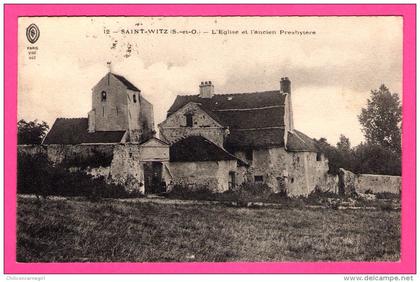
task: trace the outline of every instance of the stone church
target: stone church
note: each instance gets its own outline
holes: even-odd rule
[[[113,73],[109,71],[92,89],[92,108],[89,112],[87,118],[57,118],[52,127],[43,141],[43,149],[53,163],[64,163],[68,165],[77,167],[88,165],[88,173],[97,176],[103,176],[110,182],[123,185],[129,190],[137,190],[143,193],[157,193],[165,190],[165,181],[168,177],[169,145],[155,137],[153,110],[152,104],[146,100],[139,89],[124,77]]]
[[[153,106],[141,95],[141,91],[124,77],[113,73],[109,72],[92,88],[92,109],[88,114],[88,118],[58,118],[53,125],[42,144],[82,144],[140,142],[147,140],[153,136],[154,129]]]
[[[199,94],[178,96],[168,110],[166,120],[158,125],[160,139],[155,137],[153,112],[153,107],[143,96],[140,89],[123,77],[110,71],[92,88],[92,107],[87,118],[58,118],[43,141],[43,147],[50,159],[57,163],[64,162],[78,164],[73,160],[102,158],[111,160],[97,168],[90,167],[90,174],[105,176],[109,181],[125,185],[129,189],[135,189],[145,193],[155,193],[170,190],[173,185],[179,185],[188,189],[206,187],[215,192],[221,192],[240,187],[243,183],[264,184],[271,188],[273,192],[283,192],[289,195],[306,195],[327,180],[328,162],[317,150],[314,142],[311,138],[294,128],[291,88],[291,81],[287,78],[281,78],[279,90],[248,93],[226,94],[215,94],[215,86],[209,81],[199,84]]]

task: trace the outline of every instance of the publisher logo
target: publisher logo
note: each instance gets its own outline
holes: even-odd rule
[[[32,24],[28,26],[26,30],[26,36],[29,42],[33,44],[39,39],[40,35],[40,31],[37,25],[36,24]]]

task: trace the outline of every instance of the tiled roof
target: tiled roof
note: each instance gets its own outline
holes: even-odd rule
[[[119,143],[122,139],[126,131],[99,131],[91,133],[88,132],[88,118],[57,118],[56,120],[43,142],[43,144],[70,144],[93,143]]]
[[[318,150],[316,146],[315,141],[308,136],[301,132],[297,130],[294,130],[292,134],[292,132],[288,132],[288,137],[286,149],[289,151],[299,152],[300,151],[317,152]]]
[[[218,117],[221,121],[223,125],[229,126],[229,128],[234,129],[264,128],[271,127],[280,127],[284,126],[284,107],[280,106],[281,107],[276,107],[256,109],[243,111],[224,111],[214,112]]]
[[[273,129],[269,129],[247,130],[231,130],[226,140],[225,147],[230,151],[235,151],[235,149],[244,148],[252,148],[275,147],[284,147],[284,129],[278,128]]]
[[[214,119],[219,122],[222,126],[229,127],[230,134],[227,139],[227,147],[234,149],[236,147],[253,147],[276,146],[284,146],[284,111],[285,95],[281,94],[279,90],[271,91],[248,93],[215,95],[211,98],[200,98],[199,95],[177,96],[173,104],[168,111],[168,116],[175,112],[188,103],[192,102],[196,103]],[[253,129],[248,131],[239,131],[243,129]]]
[[[285,99],[285,95],[280,94],[280,90],[270,91],[248,93],[228,94],[217,94],[210,98],[200,98],[199,95],[193,95],[177,96],[173,104],[168,111],[168,116],[175,112],[189,102],[201,103],[205,107],[210,110],[215,111],[233,109],[241,109],[258,108],[274,106],[280,106],[284,105]]]
[[[284,120],[285,109],[284,107],[286,95],[281,94],[279,90],[271,91],[248,93],[215,95],[211,98],[201,98],[197,95],[177,96],[173,104],[168,111],[168,117],[185,105],[190,102],[198,103],[208,114],[222,125],[229,128],[230,134],[226,137],[225,147],[230,151],[241,148],[280,147],[284,147],[284,130],[285,125]],[[312,139],[300,131],[294,130],[293,133],[289,132],[288,136],[287,151],[309,151],[316,152],[317,149]]]
[[[124,77],[123,76],[112,73],[112,75],[122,82],[127,88],[127,89],[135,91],[140,91],[139,89]]]
[[[210,161],[233,160],[241,161],[241,164],[246,164],[245,163],[214,143],[201,136],[189,136],[175,143],[170,146],[170,162],[187,162]]]

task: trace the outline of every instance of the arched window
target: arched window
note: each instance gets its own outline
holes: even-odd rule
[[[107,97],[107,93],[104,91],[102,91],[101,94],[101,101],[104,102],[105,102]]]
[[[136,98],[136,94],[133,94],[133,102],[136,103],[137,102]]]

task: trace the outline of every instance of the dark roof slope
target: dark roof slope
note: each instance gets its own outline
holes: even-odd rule
[[[271,91],[248,93],[215,95],[211,98],[200,98],[199,95],[177,96],[173,104],[168,111],[168,116],[179,110],[183,106],[191,102],[197,103],[201,108],[222,125],[229,128],[230,134],[227,139],[226,147],[233,151],[238,148],[245,147],[257,147],[284,146],[284,105],[286,95],[281,94],[279,90]]]
[[[93,143],[119,143],[122,139],[126,131],[99,131],[91,133],[88,132],[88,118],[57,118],[51,129],[48,133],[43,142],[43,144],[70,144]]]
[[[224,111],[214,112],[218,117],[222,124],[232,129],[240,129],[259,128],[276,127],[280,127],[284,126],[284,107],[273,107],[271,108],[267,108],[255,109],[243,111]]]
[[[280,106],[284,105],[285,95],[281,95],[279,89],[274,91],[270,91],[249,93],[229,94],[217,94],[210,98],[200,98],[199,95],[193,95],[177,96],[174,102],[168,111],[168,116],[175,112],[189,102],[194,102],[199,103],[211,111],[215,111],[231,109],[242,109],[257,108],[275,106]]]
[[[308,136],[301,132],[297,130],[292,131],[294,132],[288,132],[287,149],[287,151],[292,151],[297,152],[301,151],[316,152],[318,151],[315,141]]]
[[[212,98],[201,98],[197,95],[177,96],[174,102],[168,111],[168,116],[179,110],[183,106],[191,102],[198,103],[203,110],[222,125],[229,128],[230,132],[226,139],[225,147],[230,151],[242,148],[284,147],[284,130],[285,125],[284,120],[285,109],[284,107],[286,95],[281,94],[279,90],[274,91],[257,92],[251,93],[214,95]],[[289,132],[288,136],[287,151],[309,151],[316,152],[317,149],[314,142],[311,138],[299,131],[295,130],[293,133]]]
[[[135,91],[140,91],[139,89],[124,77],[123,76],[112,73],[113,76],[115,77],[124,84],[127,88],[127,89]]]
[[[175,143],[170,146],[170,162],[186,162],[209,161],[232,160],[237,160],[244,164],[241,160],[236,157],[214,143],[201,136],[189,136]]]
[[[231,130],[226,140],[225,147],[230,151],[234,151],[237,149],[252,148],[275,147],[284,147],[284,129],[278,128],[273,129],[269,129],[247,130]]]

